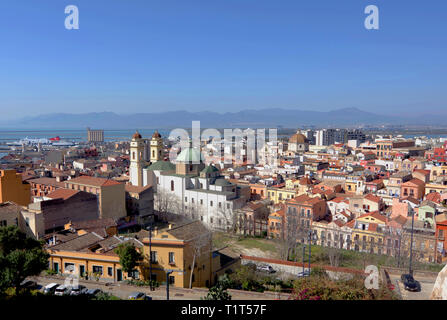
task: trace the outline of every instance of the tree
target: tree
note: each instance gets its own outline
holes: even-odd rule
[[[143,255],[136,249],[134,245],[128,242],[126,243],[120,244],[116,250],[115,248],[115,252],[118,254],[122,268],[124,271],[130,273],[134,271],[135,267],[139,265],[140,261],[143,259]]]
[[[224,300],[226,301],[231,300],[231,296],[226,289],[222,286],[218,284],[217,285],[209,289],[209,291],[205,297],[204,296],[204,300]]]
[[[208,230],[207,232],[199,235],[191,241],[189,248],[192,256],[193,256],[193,260],[191,268],[190,280],[189,284],[189,288],[192,288],[193,276],[196,263],[197,259],[202,257],[204,254],[208,258],[211,253],[212,241],[211,237],[213,236],[211,234]]]
[[[29,237],[15,226],[0,227],[0,292],[3,292],[6,288],[14,287],[17,293],[20,287],[20,284],[26,277],[38,275],[48,267],[48,263],[49,255],[43,247],[43,242],[37,240]]]
[[[164,221],[168,221],[168,215],[174,213],[178,213],[181,209],[181,202],[178,196],[174,192],[170,192],[165,189],[158,188],[157,192],[154,196],[154,208],[157,210],[160,220]]]

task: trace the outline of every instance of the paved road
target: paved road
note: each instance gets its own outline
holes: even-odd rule
[[[89,289],[98,288],[105,292],[109,293],[123,299],[127,299],[132,292],[144,292],[155,300],[166,300],[166,287],[162,286],[152,291],[147,287],[143,287],[131,286],[123,283],[115,284],[107,286],[103,283],[99,282],[94,282],[80,281],[79,283],[85,286]],[[186,289],[170,287],[170,300],[199,300],[207,294],[208,290],[206,289]],[[289,297],[283,294],[280,296],[272,295],[267,295],[256,293],[230,290],[230,294],[232,295],[232,300],[272,300],[276,299],[285,300]],[[60,284],[64,284],[64,280],[60,278],[46,277],[30,277],[29,279],[36,281],[39,285],[43,286],[55,282]]]
[[[390,277],[394,285],[398,286],[401,295],[403,300],[429,300],[432,291],[436,280],[436,278],[426,277],[415,277],[415,280],[419,281],[421,285],[421,292],[412,292],[405,290],[402,282],[400,279],[400,275],[391,275],[390,273]]]

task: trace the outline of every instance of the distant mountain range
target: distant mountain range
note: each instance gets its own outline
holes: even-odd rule
[[[214,112],[200,112],[174,111],[155,113],[118,114],[111,112],[98,112],[79,114],[57,113],[40,115],[33,117],[26,117],[16,120],[0,121],[0,129],[17,129],[30,128],[53,129],[76,129],[88,127],[107,129],[122,129],[137,128],[141,129],[162,128],[170,129],[180,127],[191,128],[191,121],[200,120],[202,128],[231,128],[235,127],[244,128],[272,128],[276,127],[293,128],[312,125],[319,127],[355,127],[387,125],[445,125],[444,117],[426,115],[421,117],[403,115],[399,116],[387,116],[361,110],[357,108],[346,108],[326,112],[272,108],[259,110],[244,110],[237,112],[218,113]]]

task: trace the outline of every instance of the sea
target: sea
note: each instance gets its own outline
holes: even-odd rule
[[[25,138],[34,139],[39,139],[44,138],[48,139],[54,137],[59,136],[61,140],[80,142],[87,140],[87,132],[84,128],[79,130],[0,130],[0,144],[18,141]],[[104,141],[119,141],[130,140],[136,129],[130,129],[128,130],[104,130]],[[144,129],[138,131],[144,138],[150,138],[156,129]],[[169,130],[158,130],[162,136],[168,136],[170,132]]]

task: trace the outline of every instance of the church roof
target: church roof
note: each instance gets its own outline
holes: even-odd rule
[[[195,148],[190,147],[181,151],[179,155],[177,157],[176,161],[179,162],[187,163],[192,162],[200,163],[204,161],[204,158],[201,152]]]
[[[161,135],[160,134],[157,130],[153,133],[152,138],[152,139],[161,138]]]
[[[308,143],[308,139],[302,134],[298,133],[293,135],[292,135],[289,140],[289,143],[297,143],[299,144]]]
[[[156,171],[171,171],[175,170],[175,165],[169,161],[158,161],[146,167],[146,169]]]
[[[141,134],[137,131],[133,134],[132,139],[141,139],[142,138]]]

